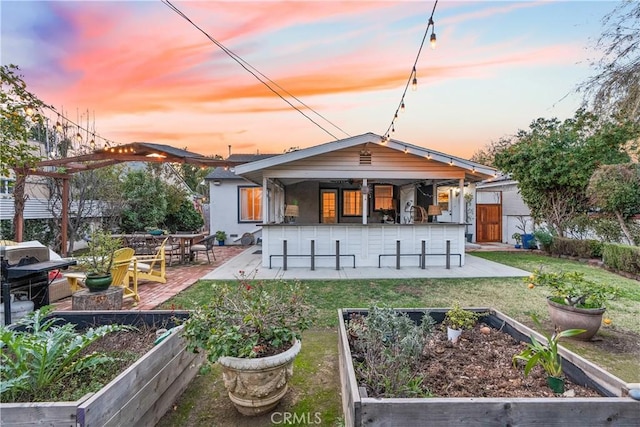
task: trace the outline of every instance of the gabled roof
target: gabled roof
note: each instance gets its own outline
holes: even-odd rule
[[[231,154],[226,160],[233,164],[254,162],[276,156],[279,154]],[[234,167],[217,167],[204,178],[207,180],[243,179],[237,175],[236,175]]]
[[[393,139],[386,140],[381,136],[370,132],[365,134],[323,144],[239,165],[235,167],[235,174],[244,175],[264,169],[289,163],[343,149],[365,144],[376,144],[405,153],[423,157],[431,161],[443,163],[463,169],[474,175],[474,181],[480,181],[495,176],[496,169],[455,156]]]

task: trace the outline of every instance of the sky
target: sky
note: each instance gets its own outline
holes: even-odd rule
[[[394,122],[391,138],[467,159],[487,144],[513,135],[539,117],[564,119],[572,116],[583,100],[575,87],[595,72],[589,62],[599,56],[594,45],[602,30],[602,18],[619,4],[611,1],[438,1],[423,49],[418,54],[435,1],[170,1],[212,38],[305,104],[301,104],[272,84],[298,111],[270,90],[208,38],[161,1],[1,1],[1,63],[18,65],[29,90],[59,113],[44,111],[53,123],[65,117],[82,126],[79,133],[104,145],[103,138],[116,143],[146,142],[165,144],[206,155],[237,153],[281,153],[290,148],[304,148],[370,132],[383,136]],[[416,62],[417,91],[406,89]],[[438,39],[436,49],[430,49],[429,40],[432,30]],[[393,120],[402,99],[406,108]]]

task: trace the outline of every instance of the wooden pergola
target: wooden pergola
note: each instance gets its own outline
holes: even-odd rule
[[[61,247],[62,257],[67,255],[67,244],[69,196],[69,180],[74,173],[92,170],[126,162],[184,163],[204,167],[231,167],[245,162],[235,162],[210,157],[165,145],[145,142],[136,142],[128,144],[96,150],[90,153],[72,157],[42,161],[32,168],[16,168],[16,179],[26,179],[27,175],[45,176],[62,180],[61,237]],[[24,186],[16,185],[16,191],[14,195],[16,201],[15,224],[15,241],[22,241],[24,225],[23,203],[18,204],[18,200],[24,201]]]

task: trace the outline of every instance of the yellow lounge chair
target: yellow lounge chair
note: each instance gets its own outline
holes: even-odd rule
[[[143,280],[153,281],[161,283],[166,283],[166,271],[165,246],[168,238],[165,238],[158,248],[156,254],[152,255],[137,255],[133,257],[129,265],[128,272],[124,282],[125,290],[125,297],[129,295],[134,297],[135,301],[140,301],[137,289],[138,285],[138,281]]]
[[[113,262],[111,270],[112,281],[111,282],[111,286],[125,286],[125,297],[127,287],[125,283],[125,280],[127,276],[129,267],[132,261],[134,253],[134,249],[130,248],[121,248],[114,252]],[[74,272],[65,274],[67,280],[72,292],[73,293],[81,289],[80,286],[80,282],[84,282],[86,278],[86,274],[82,272]]]

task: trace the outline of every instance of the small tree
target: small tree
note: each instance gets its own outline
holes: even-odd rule
[[[635,163],[627,164],[603,165],[596,170],[590,179],[587,189],[587,193],[593,206],[599,208],[602,212],[614,215],[618,222],[623,233],[631,245],[636,245],[635,240],[626,223],[629,217],[640,213],[640,165]]]
[[[24,205],[26,200],[24,192],[28,170],[36,164],[40,159],[34,148],[28,141],[31,129],[34,125],[42,124],[44,120],[41,110],[45,105],[39,98],[27,90],[27,86],[19,72],[19,66],[11,64],[0,66],[0,72],[2,88],[0,92],[0,103],[2,107],[0,119],[0,142],[2,146],[0,150],[0,172],[2,176],[9,177],[12,168],[15,174],[14,199],[15,208],[14,223],[16,240],[21,241]]]

